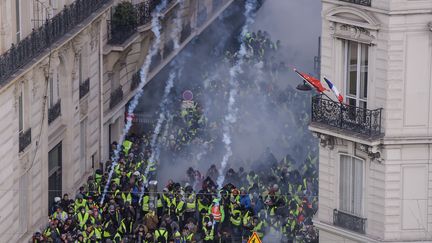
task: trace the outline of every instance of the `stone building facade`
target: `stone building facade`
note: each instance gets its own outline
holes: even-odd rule
[[[92,171],[108,159],[108,146],[110,142],[118,139],[124,124],[125,106],[137,91],[136,73],[142,65],[153,37],[149,21],[138,22],[122,39],[115,39],[110,20],[119,0],[2,0],[0,5],[0,133],[3,141],[0,145],[0,190],[0,242],[24,242],[34,230],[44,226],[54,197],[68,193],[74,198],[77,189]],[[231,4],[233,0],[185,0],[181,1],[170,1],[164,13],[162,32],[164,37],[159,57],[153,66],[147,82],[160,71],[192,38],[198,34]],[[182,13],[182,29],[181,48],[175,52],[170,50],[171,37],[169,33],[177,12]],[[159,0],[130,0],[138,10],[145,4],[154,6]]]
[[[345,97],[343,105],[318,96],[312,100],[312,118],[309,129],[320,138],[319,159],[319,210],[314,222],[320,230],[320,242],[432,242],[432,88],[431,84],[432,56],[432,2],[420,0],[322,0],[322,35],[321,78],[326,77],[334,83]]]

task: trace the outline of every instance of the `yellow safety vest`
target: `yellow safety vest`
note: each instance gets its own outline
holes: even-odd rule
[[[230,222],[235,226],[240,226],[242,222],[241,215],[241,211],[237,210],[233,210],[233,212],[231,216],[230,217]],[[236,215],[237,213],[237,217],[234,217],[234,215]]]
[[[183,213],[184,209],[183,205],[184,207],[184,201],[180,200],[177,204],[176,202],[176,212],[178,216],[181,216]]]
[[[132,147],[132,142],[128,140],[125,140],[123,143],[123,147],[124,147],[123,151],[125,154],[127,156],[131,147]]]
[[[149,201],[150,197],[147,195],[143,197],[142,208],[142,209],[144,212],[148,212],[149,210]]]
[[[214,230],[213,226],[211,231],[208,231],[206,227],[203,227],[203,229],[205,236],[204,240],[209,241],[213,240],[214,238]]]
[[[263,222],[261,222],[257,224],[252,230],[252,232],[256,232],[261,239],[264,235],[261,231],[262,231],[262,228]]]
[[[124,203],[128,202],[131,203],[132,201],[132,196],[130,192],[128,193],[122,193],[122,196],[121,194]]]
[[[195,211],[196,203],[194,202],[196,202],[194,198],[195,198],[195,195],[193,194],[191,194],[188,198],[186,205],[186,207],[188,210],[189,211]]]
[[[155,236],[156,242],[160,242],[158,240],[158,238],[162,236],[163,237],[167,240],[165,241],[168,241],[168,232],[164,229],[159,229],[155,231]]]
[[[89,217],[89,214],[88,213],[84,213],[84,215],[83,215],[80,213],[79,212],[77,216],[78,218],[79,225],[82,229],[84,227]]]
[[[196,200],[198,201],[198,211],[201,212],[203,208],[207,213],[209,207],[208,205],[204,205],[201,201],[200,199]]]

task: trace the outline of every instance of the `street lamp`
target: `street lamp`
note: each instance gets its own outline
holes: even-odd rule
[[[303,83],[302,83],[298,85],[297,85],[296,89],[302,91],[309,91],[313,89],[311,88],[304,80]]]

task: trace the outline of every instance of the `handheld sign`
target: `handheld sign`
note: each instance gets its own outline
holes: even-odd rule
[[[262,242],[259,237],[257,233],[255,232],[253,232],[252,236],[249,238],[248,243],[262,243]]]

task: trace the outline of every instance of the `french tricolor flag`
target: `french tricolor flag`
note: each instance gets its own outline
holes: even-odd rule
[[[338,90],[334,84],[329,80],[325,77],[324,78],[324,79],[328,85],[329,87],[333,92],[341,104],[342,103],[343,103],[344,98],[343,97]]]

